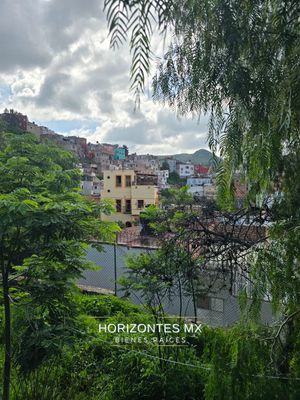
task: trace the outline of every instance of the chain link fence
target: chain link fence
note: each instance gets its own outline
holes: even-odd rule
[[[129,244],[127,239],[128,245],[117,243],[119,244],[102,244],[103,248],[102,253],[94,248],[89,248],[87,255],[88,260],[93,262],[100,267],[96,270],[88,270],[84,272],[83,276],[78,282],[78,286],[85,291],[97,293],[110,294],[120,297],[127,295],[122,288],[118,281],[120,277],[126,273],[126,257],[129,255],[137,255],[142,253],[155,251],[155,247],[151,247],[147,246],[143,247],[131,236]],[[240,310],[238,297],[231,294],[225,290],[220,290],[218,293],[210,294],[206,297],[197,299],[197,320],[205,324],[212,326],[228,326],[234,324],[240,317]],[[167,313],[171,315],[179,315],[180,305],[179,296],[175,295],[164,300],[164,308]],[[194,319],[195,313],[191,296],[183,298],[182,309],[182,315],[190,319]],[[262,320],[267,323],[272,322],[272,314],[270,304],[265,301],[262,305]],[[135,304],[143,304],[143,300],[138,292],[129,294],[131,299]],[[121,241],[125,243],[124,237]]]
[[[101,252],[94,248],[89,248],[87,255],[88,260],[93,262],[100,267],[96,270],[89,270],[85,271],[82,278],[78,282],[79,287],[83,288],[87,287],[91,292],[93,288],[97,292],[113,294],[123,297],[124,293],[118,282],[118,279],[126,272],[126,256],[130,254],[139,254],[143,251],[150,251],[146,249],[130,248],[126,246],[117,244],[102,244],[103,251]]]

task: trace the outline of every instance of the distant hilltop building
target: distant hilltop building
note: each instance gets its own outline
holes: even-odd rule
[[[27,115],[25,115],[12,109],[8,110],[7,107],[1,115],[0,113],[0,118],[8,124],[11,128],[26,132],[32,133],[33,134],[43,141],[47,140],[51,140],[61,147],[74,153],[81,159],[86,158],[88,149],[87,146],[87,139],[75,136],[66,136],[59,134],[48,128],[44,126],[39,125],[34,122],[29,121]]]
[[[189,192],[196,197],[214,198],[216,193],[212,168],[196,163],[191,160],[181,161],[172,156],[161,157],[150,154],[129,154],[128,147],[124,145],[105,143],[89,143],[86,138],[75,136],[59,134],[44,126],[40,126],[34,122],[29,121],[28,116],[11,109],[5,109],[0,117],[10,127],[14,130],[22,132],[29,132],[35,135],[42,142],[53,142],[63,149],[76,155],[82,171],[81,193],[98,201],[102,198],[111,198],[115,203],[117,213],[112,217],[128,226],[138,223],[140,211],[150,204],[157,204],[159,191],[170,187],[169,178],[172,174],[176,174],[187,184]],[[237,197],[242,205],[244,194],[238,195],[242,191],[241,185],[237,187]],[[122,182],[121,187],[118,181]]]
[[[128,155],[128,148],[126,146],[120,147],[120,146],[114,149],[114,160],[125,160],[125,159]]]
[[[29,125],[28,117],[12,109],[8,110],[9,109],[5,109],[3,113],[0,115],[2,120],[6,122],[7,124],[13,128],[15,128],[23,131],[27,131],[27,128]]]
[[[11,127],[18,130],[32,133],[40,138],[42,134],[43,135],[56,135],[56,133],[48,128],[44,126],[40,126],[34,122],[29,121],[28,117],[25,115],[12,109],[7,110],[7,107],[1,115],[0,113],[0,118],[4,121]]]

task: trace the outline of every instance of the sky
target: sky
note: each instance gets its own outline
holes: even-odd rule
[[[28,115],[29,120],[48,127],[60,133],[85,137],[91,142],[100,142],[126,144],[131,152],[158,154],[173,154],[181,152],[193,152],[201,148],[207,148],[207,117],[203,116],[200,121],[184,118],[178,119],[172,110],[152,101],[150,95],[142,97],[140,111],[134,111],[134,99],[129,87],[130,54],[127,45],[114,52],[109,46],[108,32],[102,0],[1,0],[0,27],[0,110],[11,108]],[[147,92],[151,91],[149,83]]]

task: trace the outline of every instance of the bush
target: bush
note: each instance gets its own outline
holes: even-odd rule
[[[122,312],[125,316],[138,313],[142,311],[141,308],[131,303],[127,300],[120,299],[114,296],[110,295],[82,295],[79,300],[83,312],[91,316],[97,317],[110,316],[116,315],[117,313]]]

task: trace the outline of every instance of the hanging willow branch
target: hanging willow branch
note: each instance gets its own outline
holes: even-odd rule
[[[171,19],[170,17],[172,8],[173,0],[105,0],[104,9],[106,12],[109,30],[111,47],[115,49],[128,40],[129,41],[132,58],[130,73],[131,83],[131,89],[134,94],[137,107],[140,102],[140,95],[144,90],[146,79],[149,74],[152,55],[150,42],[153,34],[153,27],[157,26],[160,31],[165,31]]]
[[[237,170],[244,176],[253,200],[257,193],[270,192],[276,179],[283,180],[287,148],[291,155],[296,152],[299,144],[300,108],[300,13],[299,0],[260,0],[254,1],[242,0],[105,0],[105,4],[112,47],[117,47],[128,39],[132,57],[130,79],[137,106],[151,68],[151,39],[155,26],[161,33],[171,28],[170,46],[159,63],[153,82],[154,99],[168,105],[180,115],[193,115],[197,117],[203,113],[210,113],[208,140],[211,149],[222,156],[223,162],[219,169],[218,180],[224,208],[232,207],[234,196],[233,175]]]

